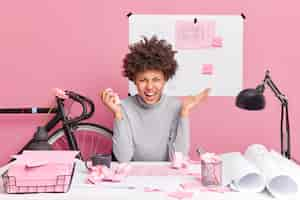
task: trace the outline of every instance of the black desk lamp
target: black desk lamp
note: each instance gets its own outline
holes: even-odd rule
[[[289,159],[291,158],[290,132],[288,112],[288,100],[286,96],[279,91],[279,90],[271,79],[269,70],[267,70],[265,74],[265,76],[263,82],[254,89],[246,89],[241,91],[238,95],[236,99],[236,106],[243,109],[250,110],[260,110],[264,108],[265,106],[265,97],[263,96],[264,88],[265,90],[265,85],[268,85],[273,92],[277,98],[281,103],[281,129],[280,133],[281,149],[281,154]],[[285,127],[285,131],[284,133],[284,129]]]

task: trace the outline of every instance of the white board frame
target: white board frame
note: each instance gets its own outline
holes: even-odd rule
[[[223,37],[223,45],[221,48],[195,49],[177,49],[176,59],[179,66],[175,76],[168,81],[164,89],[164,93],[171,96],[179,96],[194,95],[207,87],[211,88],[210,96],[236,96],[242,88],[243,66],[243,18],[239,15],[152,15],[134,14],[129,17],[129,44],[137,42],[141,40],[143,36],[150,37],[155,35],[160,39],[165,39],[175,47],[175,27],[176,21],[190,21],[194,24],[194,19],[201,20],[215,20],[216,26],[216,35]],[[204,75],[199,71],[202,64],[209,64],[213,64],[213,75]],[[133,82],[129,81],[129,91],[130,95],[134,95],[138,92]]]

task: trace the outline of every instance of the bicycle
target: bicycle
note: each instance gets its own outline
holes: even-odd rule
[[[86,97],[72,91],[56,89],[55,99],[56,101],[56,107],[53,108],[49,107],[36,107],[14,108],[0,108],[0,114],[56,114],[43,126],[47,133],[51,132],[58,123],[62,122],[62,126],[56,130],[49,136],[47,141],[51,146],[53,150],[76,150],[80,152],[79,159],[86,160],[92,155],[96,153],[108,154],[112,154],[112,139],[113,131],[101,125],[87,122],[82,122],[92,116],[95,110],[95,107],[93,101]],[[82,113],[78,116],[73,118],[69,116],[65,104],[66,99],[70,99],[74,102],[79,103],[82,108]],[[26,149],[33,139],[24,146],[20,152]]]

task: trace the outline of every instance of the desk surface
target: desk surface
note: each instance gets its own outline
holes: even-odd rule
[[[108,200],[113,199],[134,199],[153,200],[168,199],[173,200],[176,198],[168,197],[167,192],[144,192],[143,187],[152,183],[155,184],[159,184],[166,190],[175,191],[178,184],[190,181],[194,178],[190,176],[130,176],[120,183],[107,183],[96,185],[85,184],[85,179],[87,175],[87,172],[83,163],[78,160],[70,190],[66,193],[51,193],[29,194],[6,194],[3,189],[2,179],[0,182],[0,200],[15,200],[19,199],[34,200],[66,199],[70,200],[81,199],[96,199],[94,200],[104,199]],[[241,199],[258,200],[267,200],[274,199],[266,193],[256,193],[234,192],[221,193],[211,192],[195,192],[192,199],[229,200]],[[166,165],[166,162],[151,162],[151,165]],[[147,162],[135,162],[131,165],[147,165]],[[134,189],[128,189],[124,186],[130,186],[133,184],[136,186],[141,186]],[[0,169],[1,174],[9,166],[5,166]],[[300,199],[299,196],[291,199],[292,200]]]

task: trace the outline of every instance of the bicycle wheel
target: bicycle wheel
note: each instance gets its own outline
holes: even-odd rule
[[[112,131],[106,128],[96,124],[86,123],[80,123],[72,128],[75,137],[80,151],[84,160],[88,159],[92,155],[97,153],[106,154],[112,154]],[[69,150],[69,146],[63,128],[61,128],[56,131],[49,137],[48,142],[54,150]]]

